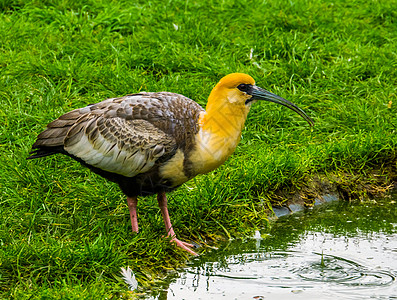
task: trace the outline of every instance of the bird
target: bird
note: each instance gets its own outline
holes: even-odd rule
[[[122,192],[126,195],[132,230],[135,234],[139,232],[137,209],[138,198],[156,194],[158,203],[164,222],[167,235],[173,243],[193,255],[197,255],[192,244],[182,241],[177,238],[170,220],[166,194],[177,188],[197,175],[208,173],[223,164],[234,151],[239,143],[248,113],[253,103],[262,100],[280,104],[299,114],[313,127],[314,122],[303,110],[289,101],[258,86],[250,75],[242,73],[234,73],[224,76],[210,92],[205,111],[198,103],[183,95],[169,92],[140,92],[106,100],[67,112],[47,125],[46,129],[38,135],[28,159],[39,158],[59,153],[70,157],[106,179],[118,184]]]

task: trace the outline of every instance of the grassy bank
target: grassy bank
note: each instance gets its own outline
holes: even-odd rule
[[[223,75],[237,71],[251,74],[259,85],[299,105],[316,121],[312,131],[303,119],[284,108],[268,103],[257,103],[248,118],[242,140],[235,154],[217,171],[196,178],[169,195],[170,212],[177,234],[182,238],[204,244],[225,236],[243,235],[268,225],[266,213],[273,195],[281,190],[302,187],[313,174],[332,175],[342,180],[352,174],[360,181],[366,180],[371,170],[388,170],[389,181],[396,167],[397,24],[396,1],[267,1],[260,4],[242,1],[173,1],[166,4],[161,1],[122,2],[90,1],[83,5],[78,1],[10,1],[0,1],[0,188],[0,297],[74,298],[125,295],[126,287],[119,277],[120,267],[131,266],[143,288],[183,262],[187,255],[174,248],[165,240],[162,220],[155,198],[140,199],[138,210],[141,233],[131,236],[128,210],[124,197],[116,186],[91,173],[66,157],[56,156],[34,161],[25,160],[37,134],[53,119],[69,110],[105,99],[139,91],[169,91],[183,94],[204,105],[212,87]]]

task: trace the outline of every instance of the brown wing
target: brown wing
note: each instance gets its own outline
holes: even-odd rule
[[[50,154],[61,151],[53,151],[60,147],[69,154],[81,159],[86,163],[100,169],[130,177],[147,171],[154,166],[157,160],[171,158],[178,148],[183,148],[190,143],[189,139],[193,138],[192,134],[198,130],[196,127],[198,114],[203,110],[198,104],[183,96],[176,94],[164,92],[160,93],[145,93],[126,96],[121,98],[109,99],[99,103],[69,112],[47,125],[47,129],[39,135],[33,147],[37,152],[32,157],[44,156],[39,151],[46,151]]]
[[[88,164],[106,171],[123,175],[128,177],[132,177],[139,173],[143,173],[152,168],[157,160],[164,155],[169,155],[176,150],[175,140],[169,135],[156,128],[148,122],[143,120],[126,120],[118,117],[109,119],[102,117],[87,118],[87,120],[79,120],[79,123],[73,126],[66,136],[64,143],[64,149],[69,153],[81,159]]]

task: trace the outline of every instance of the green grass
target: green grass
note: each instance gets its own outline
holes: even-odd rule
[[[254,229],[268,226],[266,214],[270,196],[275,190],[300,185],[311,174],[332,172],[361,174],[364,178],[369,170],[383,166],[396,167],[397,43],[397,1],[319,1],[265,1],[258,3],[247,1],[120,1],[23,1],[1,0],[0,5],[0,275],[0,298],[58,298],[128,297],[127,288],[119,276],[120,267],[131,266],[143,290],[169,270],[181,265],[188,256],[165,241],[162,219],[154,197],[140,199],[138,210],[141,233],[131,235],[128,211],[124,197],[116,186],[91,173],[66,157],[58,156],[32,161],[25,160],[37,134],[53,119],[70,110],[108,98],[139,91],[169,91],[183,94],[204,105],[211,89],[222,76],[234,72],[246,72],[253,76],[259,85],[299,105],[316,121],[313,131],[305,121],[285,108],[267,103],[259,103],[251,110],[239,148],[225,165],[210,174],[196,178],[169,195],[170,214],[177,234],[182,238],[202,243],[216,240],[223,236],[246,235]]]

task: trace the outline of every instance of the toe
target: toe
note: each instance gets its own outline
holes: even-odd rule
[[[176,238],[174,238],[173,240],[172,238],[172,242],[176,243],[177,246],[183,249],[191,254],[195,256],[198,256],[198,254],[188,247],[194,247],[193,245],[186,242],[181,241]]]

